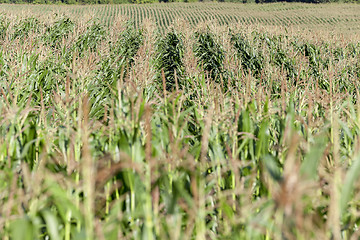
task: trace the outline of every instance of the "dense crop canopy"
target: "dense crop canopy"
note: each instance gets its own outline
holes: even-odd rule
[[[360,73],[360,43],[355,40],[339,41],[343,38],[325,39],[282,31],[268,32],[264,30],[222,27],[211,24],[195,30],[180,21],[167,31],[158,30],[151,21],[136,29],[129,23],[119,22],[109,27],[96,20],[78,22],[64,16],[57,16],[47,23],[34,18],[19,19],[13,23],[5,16],[1,16],[0,35],[0,222],[0,237],[4,239],[254,239],[357,239],[360,220],[359,172],[360,166],[360,110],[358,84]]]

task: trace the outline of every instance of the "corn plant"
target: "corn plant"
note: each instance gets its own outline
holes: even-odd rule
[[[266,36],[263,38],[269,47],[271,52],[271,62],[280,68],[286,73],[286,76],[287,80],[292,82],[292,83],[296,85],[297,83],[298,73],[295,68],[295,60],[290,58],[287,53],[286,50],[282,49],[281,44],[282,40],[282,36],[281,36],[270,38]]]
[[[102,117],[104,109],[104,105],[109,104],[107,96],[112,93],[117,86],[119,80],[126,78],[134,62],[134,59],[143,41],[142,31],[134,29],[130,23],[127,23],[125,30],[118,35],[115,43],[110,42],[109,46],[111,50],[108,56],[103,58],[99,64],[99,68],[96,72],[96,78],[92,81],[89,82],[89,88],[91,96],[94,96],[93,100],[96,100],[92,103],[97,107],[92,108],[95,110],[90,114],[95,113]]]
[[[262,71],[263,67],[263,60],[264,62],[262,55],[252,48],[249,42],[240,34],[234,34],[231,36],[231,40],[233,43],[235,48],[236,48],[238,56],[241,60],[241,64],[243,69],[246,73],[250,71],[254,76],[259,77]]]
[[[44,38],[44,42],[54,48],[58,48],[62,42],[64,38],[67,38],[70,33],[74,31],[74,23],[68,18],[64,17],[64,18],[58,20],[53,24],[52,25],[47,27],[45,31]]]
[[[216,40],[214,34],[208,31],[206,32],[196,32],[195,34],[196,42],[194,47],[194,51],[196,58],[197,56],[199,66],[203,68],[204,71],[208,74],[211,79],[215,80],[219,80],[222,75],[224,71],[223,69],[224,51],[221,46]]]
[[[32,33],[38,33],[40,30],[40,21],[37,19],[33,17],[29,17],[31,18],[26,18],[21,20],[14,26],[14,30],[12,35],[12,39],[16,39],[18,38],[21,40],[25,40],[23,39],[27,37]]]
[[[176,83],[180,89],[182,84],[181,82],[183,77],[184,71],[184,66],[182,58],[183,58],[184,50],[183,41],[182,43],[181,35],[174,31],[172,31],[168,33],[167,32],[166,36],[159,40],[157,47],[157,55],[156,59],[158,74],[159,74],[158,78],[162,86],[162,80],[161,78],[165,77],[166,90],[170,91],[176,89]],[[160,76],[163,70],[164,76]]]
[[[82,35],[80,35],[75,44],[75,47],[77,51],[81,54],[82,54],[86,51],[96,51],[97,47],[98,44],[104,39],[105,31],[104,27],[99,23],[94,22],[90,26],[90,22],[88,27],[87,27],[85,31]]]
[[[9,23],[5,16],[1,15],[0,16],[0,22],[1,20],[0,27],[0,40],[4,40],[5,37],[9,26]]]

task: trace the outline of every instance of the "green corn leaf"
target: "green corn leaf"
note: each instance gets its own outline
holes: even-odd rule
[[[267,155],[263,157],[262,160],[264,163],[266,168],[270,175],[274,180],[278,182],[282,180],[282,177],[281,170],[277,162],[274,157],[270,155]]]
[[[60,240],[60,238],[58,230],[58,226],[59,226],[56,216],[54,216],[54,214],[49,211],[44,211],[43,214],[46,224],[47,229],[50,236],[52,240]]]
[[[11,223],[10,227],[11,233],[11,239],[18,240],[30,240],[34,239],[34,230],[32,225],[28,218],[21,218],[23,219],[18,219]]]
[[[306,155],[304,160],[301,165],[300,172],[301,174],[307,178],[314,180],[318,177],[317,171],[320,160],[324,153],[327,143],[325,136],[319,136],[318,138],[317,136],[315,143],[311,145],[311,147],[309,151]]]
[[[358,155],[354,160],[351,166],[346,175],[344,183],[342,185],[342,190],[340,206],[341,210],[341,213],[344,214],[351,196],[353,194],[354,186],[355,183],[358,179],[360,175],[360,155]]]

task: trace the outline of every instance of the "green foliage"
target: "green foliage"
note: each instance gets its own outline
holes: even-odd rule
[[[279,35],[281,36],[275,36],[272,38],[267,37],[269,36],[264,36],[264,39],[270,49],[271,58],[271,62],[277,66],[285,73],[286,73],[286,77],[288,81],[292,81],[294,84],[298,84],[297,83],[298,74],[295,68],[296,64],[294,60],[289,57],[287,51],[281,48],[283,37],[283,36]]]
[[[133,65],[135,57],[140,47],[143,43],[143,35],[142,30],[137,30],[132,27],[131,23],[127,23],[126,29],[117,36],[116,42],[112,43],[112,42],[109,43],[110,55],[106,58],[100,63],[101,67],[97,73],[102,82],[104,82],[107,84],[111,84],[116,83],[118,79],[124,78]]]
[[[91,26],[88,26],[83,34],[79,36],[74,46],[76,49],[80,54],[84,54],[85,51],[96,51],[98,45],[105,37],[106,30],[104,28],[100,23],[93,22],[87,24]]]
[[[184,48],[182,40],[181,35],[174,31],[167,33],[163,38],[158,41],[157,49],[156,66],[159,75],[158,79],[162,87],[162,77],[165,77],[166,89],[169,91],[175,90],[176,80],[179,87],[181,88],[182,84],[182,80],[184,73],[184,67],[183,60]],[[164,76],[162,76],[162,71],[164,72]]]
[[[134,58],[139,49],[143,43],[143,31],[141,30],[137,30],[132,27],[131,23],[128,23],[125,31],[123,31],[120,35],[118,40],[113,48],[113,52],[114,56],[115,57],[119,58],[121,63],[125,65],[126,67],[130,67],[132,66],[134,62]]]
[[[234,34],[231,36],[231,40],[235,47],[237,51],[238,56],[241,60],[242,67],[243,69],[246,73],[250,71],[254,76],[259,77],[261,74],[263,67],[263,62],[264,60],[260,52],[257,52],[257,50],[252,48],[249,42],[240,34]]]
[[[320,49],[319,47],[312,44],[306,43],[303,47],[305,56],[307,57],[309,62],[309,66],[311,70],[311,74],[318,80],[319,87],[323,89],[328,90],[330,86],[329,84],[330,84],[328,80],[324,78],[324,77],[321,73],[321,67],[325,65],[325,67],[327,67],[322,58],[321,57]]]
[[[52,47],[54,48],[58,48],[60,47],[63,40],[67,38],[70,33],[74,31],[74,24],[69,18],[65,17],[63,17],[55,22],[54,24],[46,28],[44,36],[44,42],[48,44]]]
[[[40,24],[39,20],[33,17],[28,18],[24,19],[23,19],[18,22],[14,27],[13,36],[12,34],[12,39],[16,39],[18,38],[21,40],[25,40],[23,39],[27,37],[31,34],[34,33],[38,33],[40,30]]]
[[[0,15],[0,40],[4,40],[5,37],[10,23],[8,21],[3,15]]]
[[[110,104],[108,97],[110,96],[117,87],[118,81],[127,77],[127,75],[131,69],[136,55],[143,42],[143,35],[142,30],[137,30],[132,27],[131,23],[127,23],[126,29],[117,36],[116,42],[110,42],[109,47],[111,50],[109,55],[101,60],[99,64],[99,68],[96,72],[96,78],[89,82],[89,90],[93,107],[91,113],[92,117],[98,116],[99,118],[103,116],[104,112],[104,106]]]
[[[5,44],[0,52],[0,205],[5,207],[0,209],[0,238],[7,239],[260,239],[320,239],[326,236],[340,235],[345,239],[356,238],[360,222],[357,212],[359,208],[358,181],[360,164],[359,157],[359,107],[355,81],[359,76],[359,44],[335,42],[315,42],[297,36],[273,34],[253,31],[224,36],[224,42],[234,44],[221,46],[214,32],[185,33],[172,30],[160,38],[153,37],[150,31],[137,30],[129,24],[120,32],[90,21],[78,36],[72,35],[73,29],[81,29],[77,24],[64,17],[49,26],[33,20],[20,20],[7,30],[6,37],[17,34],[15,44]],[[252,73],[253,77],[243,75],[236,64],[224,67],[223,63],[234,46],[243,69]],[[193,53],[203,71],[186,72]],[[155,50],[155,60],[147,63],[151,71],[145,71],[140,61]],[[156,80],[163,69],[167,91],[162,91]],[[188,49],[188,44],[186,36],[196,36],[195,45]],[[326,81],[331,76],[332,83],[321,89],[318,81]],[[176,73],[181,91],[173,91]],[[224,86],[224,81],[218,81],[224,74],[232,86]],[[39,27],[27,23],[34,21]],[[215,81],[208,81],[207,74]]]
[[[196,42],[194,48],[195,55],[198,59],[198,63],[209,76],[212,80],[219,80],[224,72],[223,66],[224,56],[225,53],[222,47],[216,40],[214,34],[208,31],[206,32],[195,32]]]

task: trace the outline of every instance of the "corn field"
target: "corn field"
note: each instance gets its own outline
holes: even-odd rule
[[[65,14],[71,18],[78,20],[86,16],[98,18],[102,24],[110,27],[118,17],[125,18],[132,21],[135,28],[141,28],[145,19],[151,19],[161,31],[165,31],[176,20],[181,19],[186,21],[193,26],[205,21],[213,21],[220,25],[238,24],[270,26],[283,26],[289,28],[311,29],[360,34],[360,4],[320,4],[316,5],[310,4],[296,3],[250,4],[226,3],[219,3],[208,2],[204,3],[186,3],[140,4],[100,5],[34,5],[0,4],[0,12],[10,13],[15,16],[23,17],[25,15],[43,17],[52,14]]]
[[[185,20],[175,21],[167,30],[157,26],[158,22],[139,20],[136,26],[125,18],[114,17],[110,24],[99,18],[76,20],[62,14],[54,14],[49,17],[18,17],[2,14],[0,24],[0,220],[0,238],[6,239],[207,239],[358,239],[360,235],[360,181],[360,110],[358,82],[360,77],[360,39],[332,33],[302,32],[240,24],[231,26],[201,21],[196,27]],[[147,9],[145,5],[127,9]],[[101,6],[108,10],[116,6]]]

